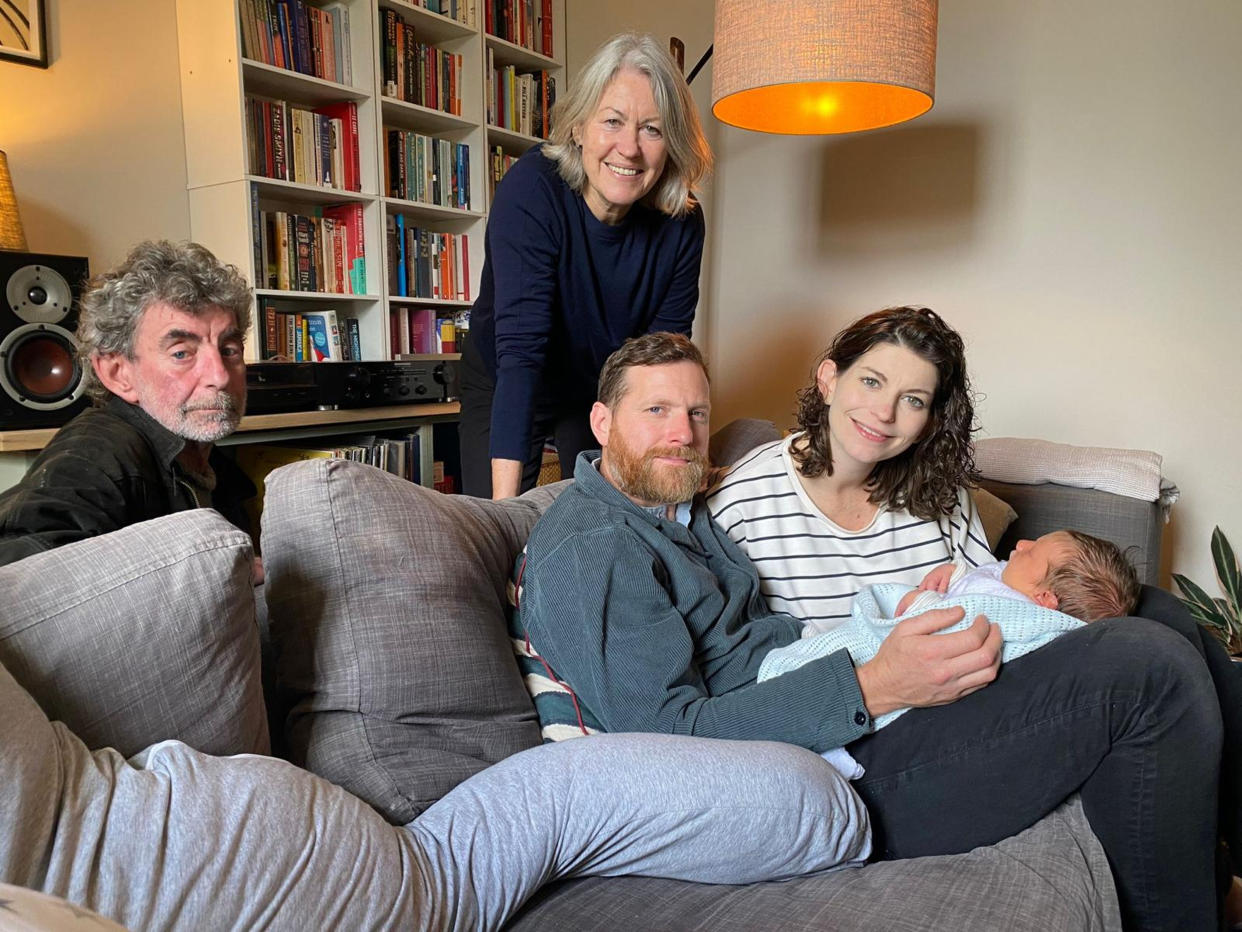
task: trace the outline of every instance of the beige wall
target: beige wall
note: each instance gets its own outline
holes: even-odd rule
[[[151,237],[183,239],[190,235],[178,68],[175,4],[170,0],[46,0],[51,66],[46,70],[0,61],[0,148],[7,152],[30,251],[88,256],[92,270],[102,270],[122,257],[134,242]]]
[[[1183,493],[1166,536],[1166,567],[1211,584],[1208,538],[1216,523],[1242,548],[1242,416],[1242,124],[1234,117],[1242,74],[1242,5],[1232,0],[1198,0],[1188,5],[1076,0],[955,0],[941,5],[936,106],[907,127],[837,138],[769,137],[719,126],[713,141],[718,161],[714,197],[707,205],[712,250],[704,309],[716,382],[716,416],[760,415],[788,424],[794,393],[808,375],[814,354],[840,326],[864,312],[893,303],[923,302],[944,314],[966,338],[986,436],[1037,436],[1077,444],[1158,450]],[[711,19],[710,0],[630,0],[624,13],[608,15],[591,0],[570,0],[570,61],[619,26],[676,31]],[[709,103],[710,68],[694,83],[701,106]],[[689,59],[703,46],[687,41]]]

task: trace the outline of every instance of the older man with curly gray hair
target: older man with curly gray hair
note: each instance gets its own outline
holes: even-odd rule
[[[245,525],[241,504],[255,489],[234,464],[214,451],[214,444],[237,428],[245,407],[244,337],[250,324],[252,292],[237,268],[223,264],[199,244],[146,241],[135,247],[121,265],[92,279],[84,296],[78,335],[87,388],[95,403],[60,430],[33,463],[23,481],[0,496],[0,565],[27,555],[180,510],[213,506],[240,527]]]

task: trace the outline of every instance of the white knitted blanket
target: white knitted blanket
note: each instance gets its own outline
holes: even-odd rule
[[[1161,475],[1162,456],[1150,451],[1077,446],[1036,439],[1003,437],[982,439],[976,443],[976,463],[981,475],[992,480],[1020,484],[1051,483],[1098,490],[1158,503],[1167,509],[1179,496],[1178,488]]]

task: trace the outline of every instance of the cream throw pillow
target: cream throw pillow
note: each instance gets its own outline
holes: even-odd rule
[[[972,490],[972,496],[987,538],[989,548],[995,553],[997,546],[1008,527],[1017,519],[1018,515],[1009,504],[981,487]]]

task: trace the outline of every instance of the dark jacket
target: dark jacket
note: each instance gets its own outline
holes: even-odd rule
[[[139,407],[110,395],[103,405],[86,410],[60,429],[38,456],[20,483],[0,495],[0,566],[29,555],[171,513],[199,507],[195,494],[176,460],[186,441],[164,428]],[[255,494],[255,487],[231,460],[214,448],[208,460],[218,479],[211,504],[236,526],[248,530],[241,503]]]

